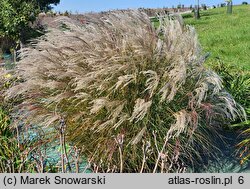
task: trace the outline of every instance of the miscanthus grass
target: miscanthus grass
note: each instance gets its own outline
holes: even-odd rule
[[[29,126],[38,125],[46,132],[50,128],[54,128],[56,136],[62,122],[65,123],[65,133],[67,142],[81,149],[82,155],[88,160],[89,166],[94,172],[185,172],[187,168],[191,168],[197,165],[201,165],[203,159],[214,155],[217,149],[213,142],[212,138],[217,138],[217,130],[224,124],[243,116],[244,112],[223,88],[220,77],[215,73],[203,66],[205,58],[202,54],[195,30],[191,27],[185,26],[180,18],[164,18],[159,22],[159,26],[156,30],[145,13],[137,11],[116,11],[103,14],[90,14],[84,15],[85,24],[79,23],[75,20],[63,17],[55,20],[55,27],[43,37],[36,41],[28,48],[22,49],[21,58],[16,69],[16,76],[20,82],[16,82],[6,93],[6,99],[16,103],[16,107],[13,111],[18,115],[17,122],[21,120]]]

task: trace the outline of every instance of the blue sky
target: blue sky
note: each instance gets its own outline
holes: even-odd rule
[[[172,7],[172,5],[184,4],[184,5],[188,6],[192,4],[193,6],[196,2],[196,0],[173,0],[175,1],[167,0],[61,0],[60,4],[53,8],[57,11],[61,11],[62,12],[67,10],[72,12],[75,13],[76,11],[80,13],[93,11],[96,12],[115,9],[137,8],[141,7],[150,8],[168,7]],[[217,5],[217,4],[225,2],[224,0],[200,0],[200,4],[204,3],[208,5]],[[241,4],[243,0],[233,0],[234,4]],[[248,0],[246,1],[250,4],[250,1]]]

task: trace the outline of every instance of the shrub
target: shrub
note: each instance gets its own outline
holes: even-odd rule
[[[65,16],[69,16],[71,14],[67,11],[65,11],[63,15]]]
[[[221,2],[220,7],[226,7],[226,3],[222,3]]]
[[[246,1],[242,2],[242,5],[248,5],[248,2],[244,2]]]
[[[58,129],[64,124],[67,141],[83,149],[82,155],[88,158],[89,163],[94,172],[184,172],[186,167],[191,167],[197,164],[202,158],[214,155],[214,148],[211,138],[217,138],[216,131],[223,124],[242,116],[243,112],[231,96],[223,89],[220,77],[202,65],[206,58],[202,56],[196,33],[192,27],[184,26],[181,19],[168,18],[159,22],[159,28],[155,29],[147,16],[143,13],[136,11],[116,11],[103,14],[93,14],[85,15],[88,24],[80,25],[75,21],[68,18],[57,19],[57,22],[66,24],[70,29],[64,30],[56,28],[35,43],[37,44],[24,50],[21,60],[18,64],[16,76],[23,81],[18,83],[6,92],[7,99],[18,99],[16,110],[20,120],[30,125],[39,124],[45,133],[50,127]]]

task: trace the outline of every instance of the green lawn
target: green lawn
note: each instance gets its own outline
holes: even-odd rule
[[[231,15],[226,14],[226,7],[222,8],[218,8],[201,12],[201,20],[196,20],[189,14],[183,15],[186,24],[193,25],[196,29],[198,33],[201,44],[203,48],[204,52],[210,52],[211,55],[207,63],[211,64],[215,61],[218,61],[218,58],[224,62],[230,64],[235,64],[240,68],[244,68],[250,71],[250,5],[244,5],[240,6],[233,6],[233,14]]]

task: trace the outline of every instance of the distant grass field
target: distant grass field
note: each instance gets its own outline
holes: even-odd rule
[[[243,5],[239,6],[233,6],[233,14],[231,15],[226,14],[226,7],[209,10],[201,12],[201,20],[195,20],[191,14],[187,14],[183,15],[186,24],[193,25],[196,29],[198,33],[201,44],[203,48],[204,52],[210,52],[211,54],[207,64],[211,64],[219,59],[226,63],[230,64],[235,65],[242,69],[243,68],[250,71],[250,5]]]

